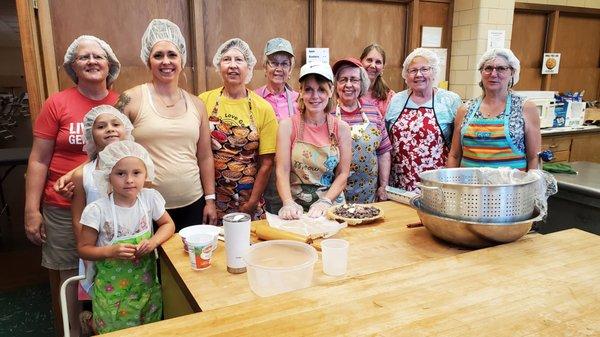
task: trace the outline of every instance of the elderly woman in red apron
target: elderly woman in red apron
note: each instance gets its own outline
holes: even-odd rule
[[[287,219],[297,219],[306,210],[311,217],[321,217],[332,204],[344,202],[343,192],[349,175],[351,155],[351,138],[348,124],[334,117],[329,113],[333,108],[333,74],[328,64],[310,63],[302,67],[300,73],[301,92],[299,102],[299,113],[288,119],[281,121],[277,139],[277,186],[283,205],[279,212],[280,217]]]
[[[273,108],[276,116],[279,121],[291,117],[296,113],[298,106],[297,102],[299,93],[295,91],[287,82],[290,78],[291,72],[294,66],[294,53],[291,43],[287,40],[279,37],[268,40],[264,50],[264,59],[265,76],[267,80],[267,84],[254,90],[259,95],[269,102]],[[282,205],[282,203],[277,192],[276,185],[275,173],[273,170],[264,194],[266,210],[271,213],[277,214]]]
[[[385,118],[392,142],[392,148],[391,155],[392,159],[390,185],[410,191],[418,190],[417,185],[419,181],[419,173],[430,170],[445,167],[451,142],[453,124],[457,109],[461,104],[461,99],[457,94],[435,87],[437,76],[440,70],[440,61],[436,54],[426,49],[418,48],[408,55],[403,65],[402,75],[408,85],[408,89],[395,94],[390,104]]]
[[[216,184],[216,202],[218,218],[222,219],[224,214],[235,212],[242,212],[250,214],[254,220],[264,216],[264,204],[263,193],[268,182],[274,159],[278,123],[271,105],[257,94],[246,87],[252,77],[253,69],[257,61],[247,43],[238,38],[233,38],[222,44],[218,49],[213,59],[213,64],[223,80],[223,87],[202,93],[199,97],[205,103],[209,117]]]
[[[371,203],[377,200],[387,200],[385,188],[388,184],[390,169],[390,153],[391,145],[383,118],[377,107],[369,104],[361,104],[359,98],[363,96],[368,90],[370,83],[368,76],[360,61],[354,58],[346,58],[338,61],[333,65],[332,69],[335,75],[335,82],[337,105],[333,113],[337,119],[347,122],[350,126],[352,141],[352,158],[350,170],[350,174],[345,192],[347,203]]]
[[[481,76],[480,86],[483,90],[483,95],[470,101],[458,110],[451,151],[448,161],[448,167],[508,167],[521,170],[536,169],[538,165],[538,156],[541,146],[540,121],[538,113],[534,103],[512,92],[511,88],[519,81],[520,63],[511,50],[502,48],[491,50],[485,53],[480,60],[478,66]]]

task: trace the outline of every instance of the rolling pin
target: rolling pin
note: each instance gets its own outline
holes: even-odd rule
[[[312,239],[306,236],[286,231],[271,227],[266,223],[251,223],[251,232],[255,234],[259,239],[264,240],[289,240],[301,242],[306,243],[311,245],[320,251],[321,249],[320,245]]]

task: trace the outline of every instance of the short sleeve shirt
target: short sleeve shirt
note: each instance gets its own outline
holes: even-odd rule
[[[117,229],[118,237],[123,237],[135,235],[142,232],[148,231],[153,222],[147,219],[158,220],[165,212],[165,201],[158,191],[151,189],[144,189],[139,193],[139,198],[135,205],[131,207],[123,207],[115,205],[116,217],[118,223],[116,227]],[[108,197],[103,197],[86,206],[82,214],[80,222],[83,225],[94,229],[99,232],[96,247],[109,246],[115,238],[115,227],[113,224],[113,219],[111,201]],[[143,209],[138,203],[144,203],[147,213],[144,214]]]
[[[276,152],[276,140],[278,127],[278,123],[273,109],[271,105],[261,97],[252,91],[248,91],[251,105],[253,118],[259,133],[259,155],[272,154]],[[247,97],[239,99],[231,99],[222,94],[219,100],[218,117],[226,123],[231,125],[240,126],[250,126],[250,121],[249,114],[250,110]],[[213,90],[202,93],[198,96],[206,106],[207,114],[211,115],[222,88],[218,88]]]
[[[84,140],[83,119],[86,113],[94,107],[105,104],[114,105],[119,95],[111,90],[103,100],[92,100],[82,95],[75,86],[52,95],[45,101],[33,127],[33,136],[40,138],[55,141],[53,155],[50,161],[43,199],[44,204],[65,208],[70,207],[70,201],[60,196],[54,191],[53,186],[56,180],[85,161],[88,155],[83,151]]]

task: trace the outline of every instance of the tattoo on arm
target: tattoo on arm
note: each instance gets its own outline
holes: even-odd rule
[[[119,97],[114,107],[122,113],[125,113],[125,107],[130,103],[131,99],[126,93],[122,93]]]

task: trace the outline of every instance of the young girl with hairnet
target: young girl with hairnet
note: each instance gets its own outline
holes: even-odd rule
[[[165,209],[165,201],[157,190],[144,188],[145,183],[154,179],[154,165],[147,151],[141,145],[127,140],[109,144],[98,154],[98,168],[94,173],[94,181],[102,197],[85,207],[80,220],[82,228],[78,245],[78,251],[81,257],[95,262],[96,273],[94,279],[92,300],[93,310],[93,326],[97,332],[104,333],[160,320],[162,312],[162,300],[160,286],[157,277],[156,256],[152,251],[171,237],[175,228],[173,221]],[[157,232],[153,233],[152,219],[157,223]]]

